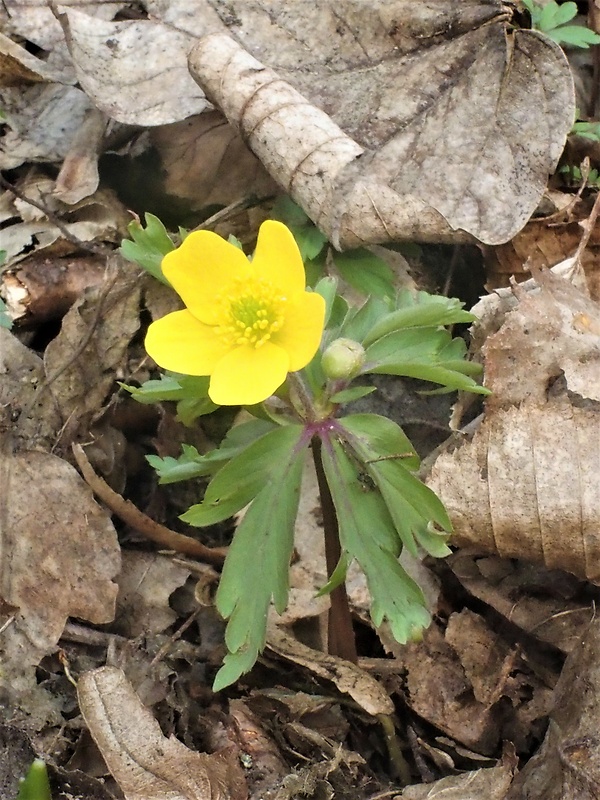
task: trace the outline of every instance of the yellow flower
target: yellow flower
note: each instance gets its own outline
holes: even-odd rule
[[[146,350],[159,366],[171,371],[189,375],[210,376],[209,397],[218,405],[250,405],[264,401],[280,387],[289,372],[301,369],[311,361],[319,346],[324,325],[325,303],[321,295],[306,291],[304,266],[295,240],[286,226],[277,221],[266,221],[261,226],[253,259],[249,261],[242,251],[209,230],[190,233],[180,247],[166,255],[162,262],[163,273],[184,302],[186,309],[168,314],[150,325],[145,342]]]

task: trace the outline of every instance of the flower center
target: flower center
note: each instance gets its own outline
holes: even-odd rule
[[[272,334],[279,330],[283,324],[286,299],[272,284],[261,278],[237,278],[217,300],[220,310],[217,331],[227,342],[230,346],[248,345],[258,348],[271,338]]]

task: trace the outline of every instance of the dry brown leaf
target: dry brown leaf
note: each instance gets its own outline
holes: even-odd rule
[[[488,769],[482,769],[456,776],[450,776],[433,783],[408,787],[399,795],[394,798],[394,800],[446,800],[505,800],[506,792],[511,785],[513,770],[507,766],[500,766]]]
[[[125,551],[123,555],[122,569],[118,580],[119,588],[116,619],[113,628],[114,632],[130,638],[134,638],[143,634],[150,635],[162,632],[177,619],[177,614],[169,607],[169,597],[178,588],[183,585],[190,575],[190,571],[167,557],[152,553],[130,552]]]
[[[445,452],[436,459],[428,483],[444,501],[454,525],[457,544],[468,544],[480,551],[544,562],[547,567],[564,569],[591,580],[600,581],[600,495],[597,478],[600,473],[600,318],[599,307],[566,280],[548,272],[535,274],[542,289],[537,293],[516,290],[519,303],[507,316],[498,331],[488,336],[483,349],[485,360],[485,383],[494,393],[487,399],[484,420],[471,439],[461,443],[454,452]]]
[[[175,27],[148,20],[117,22],[102,21],[78,10],[63,8],[61,19],[79,83],[98,108],[112,118],[127,124],[149,126],[165,124],[199,113],[210,106],[203,93],[190,77],[186,63],[186,56],[194,42],[193,37]]]
[[[241,137],[219,112],[209,111],[180,122],[155,128],[150,131],[151,141],[159,153],[165,176],[164,190],[170,195],[191,201],[192,207],[199,208],[216,204],[228,205],[242,196],[249,195],[261,197],[275,194],[280,190],[256,157],[247,147]]]
[[[113,580],[120,567],[120,553],[115,530],[107,514],[97,505],[89,489],[71,465],[55,456],[39,452],[13,452],[9,438],[4,436],[0,457],[0,527],[2,600],[18,608],[13,620],[1,634],[0,660],[3,686],[16,693],[29,685],[33,668],[57,643],[69,615],[103,624],[113,619],[117,588]]]
[[[123,267],[116,255],[110,263],[102,286],[91,288],[85,296],[75,303],[63,319],[60,334],[45,348],[44,361],[48,390],[54,398],[64,421],[70,428],[65,433],[68,442],[75,430],[84,426],[92,414],[96,414],[106,398],[115,380],[115,373],[125,358],[130,340],[139,327],[140,280],[135,270],[127,265]]]
[[[381,715],[388,716],[394,712],[394,705],[389,695],[378,681],[358,666],[337,657],[314,650],[301,643],[276,624],[268,624],[267,643],[268,648],[280,656],[309,670],[321,678],[332,681],[340,691],[349,694],[355,702],[369,714],[375,716]]]
[[[60,161],[69,153],[70,144],[88,112],[94,107],[86,94],[78,88],[54,83],[37,85],[28,88],[16,87],[4,89],[1,94],[2,109],[5,115],[5,129],[0,146],[0,169],[13,169],[26,161],[37,162],[51,162]]]
[[[174,737],[168,738],[163,735],[157,722],[152,715],[142,704],[122,671],[112,667],[105,667],[83,674],[78,683],[79,704],[86,723],[113,776],[117,781],[127,800],[244,800],[247,796],[244,775],[236,759],[224,753],[209,755],[191,751]]]
[[[422,7],[408,0],[382,0],[369,6],[349,0],[335,10],[326,2],[278,4],[266,1],[236,4],[234,34],[244,47],[227,35],[205,36],[190,57],[190,69],[209,97],[242,132],[248,144],[282,186],[299,202],[335,245],[343,248],[374,241],[451,238],[460,229],[490,244],[509,240],[531,216],[561,153],[572,122],[574,104],[571,72],[560,48],[533,31],[509,31],[507,9],[499,2],[463,2],[459,13],[453,0]]]
[[[494,609],[511,623],[537,639],[567,654],[572,650],[595,615],[594,602],[578,600],[575,596],[581,588],[580,582],[566,573],[551,571],[542,566],[493,556],[474,557],[461,550],[449,557],[447,562],[458,579],[468,592]]]
[[[598,734],[600,723],[600,622],[597,618],[591,624],[578,645],[568,657],[554,693],[554,708],[550,716],[550,724],[546,738],[539,752],[529,761],[515,780],[505,800],[597,800],[600,790],[600,741]]]

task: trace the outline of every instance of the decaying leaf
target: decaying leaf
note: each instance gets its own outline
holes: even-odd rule
[[[383,715],[388,716],[393,713],[394,708],[392,700],[381,684],[369,674],[355,665],[337,657],[316,651],[299,642],[279,627],[271,623],[268,627],[267,640],[268,648],[280,656],[308,669],[321,678],[332,681],[340,691],[349,694],[355,702],[369,714],[374,716]]]
[[[108,266],[106,276],[102,285],[89,290],[88,294],[76,302],[63,319],[60,333],[46,348],[44,359],[48,388],[55,400],[65,423],[69,422],[72,431],[83,425],[88,417],[100,408],[114,382],[116,370],[124,359],[130,340],[139,327],[139,301],[141,288],[139,277],[133,269],[122,269],[119,259],[115,257]]]
[[[600,739],[598,735],[600,723],[600,623],[596,618],[591,624],[578,645],[568,657],[554,693],[554,705],[546,738],[540,750],[527,764],[516,778],[505,800],[596,800],[600,791]]]
[[[169,606],[169,597],[176,589],[184,584],[190,574],[189,570],[167,558],[153,553],[127,552],[123,552],[123,566],[119,579],[119,594],[117,600],[117,612],[114,631],[130,638],[134,638],[143,634],[152,635],[163,631],[177,619],[177,615]]]
[[[209,105],[202,92],[192,80],[186,67],[185,56],[193,44],[193,37],[176,27],[145,20],[121,22],[102,21],[72,8],[63,8],[62,21],[79,83],[100,109],[112,118],[128,124],[150,126],[169,123],[202,111]]]
[[[483,769],[456,776],[450,776],[433,783],[407,787],[395,800],[450,800],[505,800],[506,792],[511,783],[513,771],[509,766],[499,766],[489,769]]]
[[[258,198],[276,194],[279,189],[254,154],[247,148],[242,138],[219,112],[208,111],[202,114],[170,125],[160,126],[150,131],[151,140],[161,158],[161,165],[165,175],[164,190],[170,195],[189,200],[195,209],[216,204],[227,205],[244,195],[252,195]]]
[[[9,437],[5,435],[0,454],[0,502],[1,592],[3,601],[19,609],[1,634],[0,659],[3,685],[16,694],[30,683],[34,666],[56,645],[69,615],[97,623],[104,623],[113,620],[117,588],[113,580],[120,567],[120,553],[115,530],[107,514],[97,505],[90,491],[72,466],[55,456],[40,452],[13,452]]]
[[[300,0],[282,5],[266,1],[234,4],[236,16],[231,36],[220,34],[204,36],[190,57],[190,70],[210,98],[236,127],[276,180],[294,197],[337,247],[346,248],[360,244],[403,239],[450,239],[462,230],[491,245],[509,240],[525,223],[534,210],[561,153],[572,119],[574,104],[571,74],[561,49],[536,32],[509,30],[507,9],[497,0],[461,3],[459,11],[452,0],[439,0],[424,7],[409,0],[383,0],[368,5],[350,0],[335,9],[324,1],[307,5]]]
[[[518,303],[506,316],[498,331],[488,336],[483,349],[486,385],[492,390],[482,423],[470,441],[461,442],[455,451],[441,454],[434,465],[428,482],[444,501],[455,527],[456,542],[473,546],[481,552],[496,552],[502,556],[525,558],[596,581],[600,580],[600,492],[596,478],[600,472],[600,316],[599,307],[566,280],[547,272],[536,274],[540,292],[516,291]]]
[[[144,707],[122,671],[112,667],[104,667],[86,673],[79,679],[78,690],[79,704],[86,723],[113,776],[117,781],[127,800],[244,800],[247,796],[244,774],[235,759],[224,752],[210,755],[191,751],[174,737],[168,738],[163,735],[157,722],[148,709]]]

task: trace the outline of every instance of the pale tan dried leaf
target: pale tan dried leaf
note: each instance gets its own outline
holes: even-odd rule
[[[182,586],[190,575],[190,571],[166,557],[156,554],[133,551],[123,553],[122,569],[118,580],[119,590],[117,601],[117,612],[113,628],[115,632],[130,638],[134,638],[143,634],[150,635],[162,632],[177,619],[177,614],[169,607],[169,597],[178,588]]]
[[[3,0],[2,5],[7,13],[6,28],[8,35],[17,35],[37,45],[47,51],[53,50],[64,42],[64,34],[51,6],[47,0]],[[126,6],[127,2],[111,2],[111,0],[61,0],[60,8],[72,6],[86,13],[91,17],[107,20],[112,19],[119,10]]]
[[[150,126],[170,123],[201,112],[209,106],[203,93],[190,77],[185,56],[195,41],[190,35],[174,27],[147,20],[116,22],[103,21],[89,16],[81,11],[64,8],[61,17],[79,83],[98,108],[112,118],[127,124]]]
[[[483,421],[470,440],[462,440],[454,451],[443,452],[434,463],[428,482],[446,505],[454,525],[456,542],[473,546],[481,552],[495,552],[504,557],[521,557],[595,581],[600,580],[600,489],[597,478],[600,471],[600,309],[581,289],[550,271],[534,271],[537,283],[515,287],[513,298],[507,290],[501,290],[498,298],[485,298],[478,306],[484,318],[474,326],[474,340],[477,346],[483,340],[485,384],[494,392],[487,400]]]
[[[266,1],[236,5],[240,28],[234,29],[246,50],[231,38],[218,34],[204,37],[190,57],[191,73],[233,124],[239,127],[249,145],[281,185],[296,199],[336,245],[344,247],[391,239],[450,239],[454,230],[463,230],[490,244],[508,240],[523,226],[535,208],[560,155],[571,123],[574,103],[570,71],[561,49],[545,38],[532,31],[506,31],[507,15],[501,2],[463,3],[457,18],[455,4],[443,1],[424,10],[412,2],[381,0],[367,13],[351,0],[339,11],[324,3],[287,3],[285,7]]]
[[[72,139],[81,125],[86,114],[92,107],[90,100],[79,88],[57,84],[44,84],[33,86],[24,90],[20,87],[7,88],[2,91],[1,98],[2,109],[6,117],[6,130],[0,142],[0,169],[12,169],[27,161],[53,162],[62,160],[68,153]]]
[[[106,623],[113,619],[117,588],[113,580],[120,567],[120,553],[116,533],[108,515],[97,505],[90,491],[72,466],[55,456],[40,452],[13,452],[10,439],[4,436],[0,456],[0,513],[1,583],[3,600],[18,608],[13,621],[1,634],[0,660],[3,685],[15,692],[27,684],[33,667],[56,645],[69,615],[97,623]]]
[[[560,568],[594,581],[600,580],[600,490],[597,480],[600,470],[600,411],[593,408],[579,408],[566,402],[544,404],[524,403],[520,406],[499,410],[486,419],[470,441],[465,442],[452,453],[443,453],[435,462],[428,483],[444,502],[454,526],[454,542],[470,546],[481,552],[496,552],[501,556],[522,558],[543,563],[550,568]]]
[[[96,109],[92,109],[87,114],[80,128],[74,137],[56,180],[53,194],[68,205],[73,205],[93,194],[97,189],[99,184],[98,159],[100,154],[107,123],[105,116]]]
[[[369,714],[374,716],[381,715],[387,716],[393,713],[394,705],[388,693],[378,681],[359,667],[342,659],[312,649],[301,643],[275,623],[268,624],[267,643],[268,648],[282,657],[302,666],[322,678],[333,682],[339,691],[349,694],[356,703]]]
[[[518,304],[506,318],[500,330],[487,338],[484,347],[486,385],[494,392],[488,403],[488,409],[527,402],[544,403],[550,383],[564,373],[568,390],[592,400],[600,401],[600,306],[568,281],[548,271],[533,270],[540,292],[527,292],[515,289]]]
[[[500,766],[488,769],[484,769],[444,778],[434,783],[408,787],[398,796],[394,800],[446,800],[505,800],[506,792],[511,784],[513,772],[508,766]]]
[[[209,755],[191,751],[175,738],[166,738],[152,715],[142,704],[122,671],[112,667],[105,667],[83,674],[78,683],[79,704],[86,723],[110,770],[128,800],[243,800],[247,796],[244,777],[241,769],[234,759],[222,754]]]
[[[23,47],[15,43],[0,31],[0,87],[12,86],[33,83],[57,82],[64,83],[74,83],[74,76],[71,71],[70,75],[63,70],[57,69],[33,55]]]

